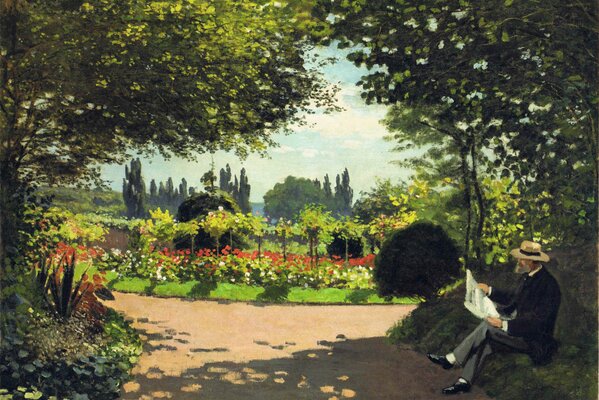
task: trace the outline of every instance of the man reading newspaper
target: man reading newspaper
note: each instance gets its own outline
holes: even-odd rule
[[[517,259],[516,273],[523,274],[515,290],[504,290],[490,286],[484,283],[477,283],[471,276],[467,277],[467,292],[465,307],[483,320],[452,352],[444,356],[432,354],[427,355],[430,360],[448,370],[456,365],[463,367],[461,376],[456,383],[443,389],[442,393],[449,395],[469,391],[474,380],[481,370],[486,358],[501,348],[529,354],[535,364],[544,364],[549,362],[557,347],[556,342],[552,336],[561,297],[559,286],[554,278],[542,263],[549,261],[549,256],[541,251],[541,244],[525,240],[518,249],[512,250],[510,254]],[[497,312],[494,303],[501,305],[501,313]]]

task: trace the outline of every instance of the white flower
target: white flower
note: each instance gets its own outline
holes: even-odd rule
[[[427,20],[427,29],[432,32],[434,32],[437,30],[438,26],[438,22],[436,18],[432,17]]]
[[[218,209],[219,211],[223,211],[224,210],[223,206],[219,206]]]
[[[482,70],[486,70],[488,66],[488,62],[485,60],[481,60],[473,64],[473,69],[478,70],[478,69]]]
[[[419,25],[416,20],[412,17],[411,19],[404,22],[404,25],[409,27],[416,28],[419,26]]]
[[[225,262],[224,261],[220,261],[219,263],[219,267],[224,267],[225,266]]]

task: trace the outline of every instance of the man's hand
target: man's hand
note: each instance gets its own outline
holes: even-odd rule
[[[487,284],[483,283],[478,283],[478,288],[482,290],[486,296],[489,292],[489,286]]]
[[[502,326],[502,320],[498,318],[492,317],[487,317],[486,320],[490,325],[497,328],[501,328]]]

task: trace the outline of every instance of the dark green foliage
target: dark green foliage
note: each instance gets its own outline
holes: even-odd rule
[[[331,201],[333,196],[332,192],[331,183],[328,174],[325,174],[323,183],[322,188],[324,192],[325,196],[326,201]]]
[[[245,168],[242,168],[240,174],[239,189],[237,201],[242,212],[247,213],[252,211],[251,206],[249,201],[251,186],[248,182],[248,178],[246,174]]]
[[[9,325],[3,325],[3,339],[0,345],[0,379],[5,394],[12,394],[16,400],[25,395],[18,387],[28,388],[31,393],[42,394],[44,399],[53,396],[72,399],[86,394],[88,399],[118,399],[121,384],[128,379],[130,370],[141,353],[141,342],[135,330],[116,312],[111,311],[105,316],[103,332],[93,335],[87,331],[86,321],[72,320],[67,325],[59,324],[48,316],[34,311],[19,310],[11,312]]]
[[[239,181],[236,174],[234,177],[234,182],[231,182],[232,172],[228,163],[225,170],[221,168],[219,175],[219,186],[220,190],[229,193],[237,203],[243,213],[249,213],[253,211],[249,200],[251,187],[249,183],[245,168],[242,168],[240,172]]]
[[[337,233],[333,233],[333,239],[327,246],[327,251],[330,256],[336,256],[344,258],[346,254],[346,240]],[[361,257],[363,256],[363,246],[362,239],[358,237],[354,237],[347,240],[347,245],[348,255],[350,258]]]
[[[193,188],[189,188],[187,181],[184,177],[176,189],[172,177],[169,177],[166,182],[159,182],[158,188],[154,180],[151,181],[150,186],[150,191],[148,199],[148,204],[150,209],[154,209],[159,208],[170,211],[172,214],[176,214],[179,206],[191,193]]]
[[[225,192],[217,190],[214,192],[204,192],[195,194],[184,201],[179,207],[177,215],[178,221],[185,222],[205,217],[211,211],[216,211],[220,207],[227,211],[234,213],[240,212],[239,206],[235,202],[231,196]],[[205,248],[214,248],[216,241],[206,233],[200,229],[194,241],[194,245],[196,249]],[[179,238],[175,244],[177,249],[187,248],[191,248],[191,240],[188,238]],[[242,236],[238,234],[233,234],[233,247],[242,248],[245,242]],[[227,233],[219,239],[219,243],[229,244],[229,233]]]
[[[483,387],[489,395],[498,400],[529,399],[576,400],[597,398],[597,293],[596,248],[594,243],[577,248],[550,252],[552,260],[547,266],[559,282],[562,292],[562,300],[556,324],[555,335],[560,344],[557,354],[549,365],[541,367],[534,366],[526,354],[497,354],[487,362],[477,383]],[[457,289],[441,298],[422,304],[405,319],[389,330],[388,337],[395,343],[408,344],[421,353],[434,352],[442,354],[449,352],[480,322],[463,307],[465,291],[463,285]],[[477,276],[477,280],[501,287],[508,287],[514,284],[517,277],[511,271],[511,266],[505,266]]]
[[[350,186],[350,182],[349,173],[346,167],[342,174],[336,176],[336,182],[334,198],[335,205],[334,209],[337,215],[350,215],[352,206],[353,194],[353,190]],[[329,189],[325,189],[325,197],[327,196],[328,190],[331,188],[329,183]],[[325,178],[325,186],[328,179],[328,174]]]
[[[219,189],[228,193],[231,193],[232,188],[231,185],[231,180],[232,174],[231,169],[229,164],[226,164],[226,169],[221,168],[220,172],[219,173]]]
[[[444,231],[441,227],[427,222],[420,222],[396,232],[388,239],[384,243],[375,260],[375,266],[374,277],[377,283],[380,294],[384,296],[421,296],[428,300],[435,297],[438,291],[457,277],[460,271],[459,252],[455,244]]]
[[[323,206],[337,216],[347,215],[351,214],[351,208],[353,196],[353,190],[349,184],[349,174],[346,168],[342,174],[337,176],[336,181],[335,194],[333,195],[329,178],[327,173],[324,178],[323,186],[318,179],[312,180],[305,178],[299,178],[291,176],[286,177],[284,183],[278,183],[264,195],[264,210],[267,215],[274,218],[294,219],[305,206],[311,204],[318,204]]]
[[[264,213],[272,218],[277,218],[294,219],[307,204],[324,204],[324,196],[321,190],[316,187],[310,179],[287,176],[283,183],[278,183],[264,195]]]
[[[123,180],[123,199],[127,208],[127,217],[132,218],[143,218],[146,214],[146,189],[141,170],[142,168],[140,159],[138,158],[130,162],[130,167],[125,166],[125,177]]]

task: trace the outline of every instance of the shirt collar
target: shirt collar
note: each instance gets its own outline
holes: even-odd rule
[[[542,264],[539,268],[529,273],[528,276],[531,277],[533,276],[540,271],[543,267]]]

